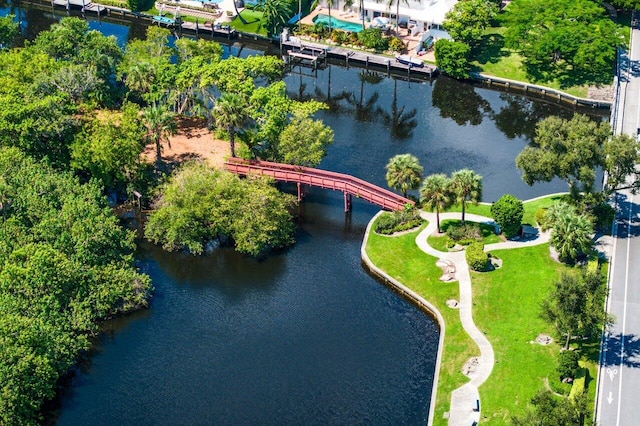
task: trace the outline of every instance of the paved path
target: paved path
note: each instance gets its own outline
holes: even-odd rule
[[[475,325],[472,315],[472,291],[470,275],[464,251],[454,252],[441,252],[428,245],[427,237],[435,232],[437,226],[435,213],[421,212],[422,218],[429,221],[429,225],[416,237],[416,242],[420,249],[429,255],[442,259],[447,259],[455,264],[456,274],[459,284],[459,307],[461,323],[464,329],[479,347],[480,351],[479,363],[474,372],[469,375],[470,381],[452,392],[449,416],[449,426],[469,426],[473,421],[480,422],[480,400],[478,388],[490,375],[494,365],[494,353],[491,345],[484,335]],[[526,241],[508,241],[484,246],[486,251],[493,250],[525,247],[534,245],[543,244],[549,241],[549,232],[539,234],[537,238]],[[465,220],[473,222],[494,222],[492,218],[466,213]],[[461,213],[440,213],[440,220],[453,219],[461,219]]]

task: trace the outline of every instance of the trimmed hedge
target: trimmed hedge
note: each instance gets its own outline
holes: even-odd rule
[[[376,233],[381,234],[388,235],[417,227],[421,225],[423,221],[419,214],[418,210],[414,208],[414,209],[398,211],[384,214],[377,220],[375,230]]]
[[[577,396],[581,395],[586,389],[586,382],[589,375],[589,370],[586,368],[580,368],[577,376],[573,382],[569,395],[569,399],[573,399]]]
[[[467,263],[472,270],[480,272],[485,272],[488,268],[489,262],[489,258],[488,254],[484,250],[484,244],[479,242],[475,242],[467,246],[465,255]]]

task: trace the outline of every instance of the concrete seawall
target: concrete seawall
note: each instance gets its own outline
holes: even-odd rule
[[[438,382],[445,334],[445,324],[442,316],[438,309],[425,299],[412,290],[390,276],[380,269],[371,261],[366,252],[366,246],[372,226],[375,221],[384,211],[381,211],[373,217],[367,226],[363,241],[361,248],[361,257],[364,264],[372,273],[384,281],[384,283],[402,295],[410,300],[426,313],[431,316],[437,321],[440,331],[437,353],[429,412],[428,425],[432,425],[435,411],[435,406]]]

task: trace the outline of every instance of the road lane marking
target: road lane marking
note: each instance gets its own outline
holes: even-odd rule
[[[631,241],[631,220],[633,212],[633,195],[631,193],[629,203],[629,212],[627,226],[627,236],[626,259],[624,283],[624,298],[622,328],[621,341],[620,364],[620,373],[618,391],[618,395],[622,395],[622,377],[624,361],[625,349],[626,320],[628,291],[629,271],[629,262],[631,247],[630,249]],[[620,424],[621,397],[618,401],[616,426]]]

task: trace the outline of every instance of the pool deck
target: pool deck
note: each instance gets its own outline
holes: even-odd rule
[[[410,35],[409,30],[400,28],[397,33],[392,27],[389,32],[395,35],[401,39],[405,43],[407,52],[415,55],[415,48],[419,42],[422,33],[418,33],[414,35]],[[362,20],[357,13],[333,8],[331,10],[331,15],[333,18],[352,23],[362,24]],[[314,19],[318,14],[328,15],[328,8],[324,7],[318,7],[300,21],[303,24],[310,25],[314,25]],[[435,64],[435,59],[433,49],[419,58]],[[365,22],[365,27],[366,29],[371,22]]]

